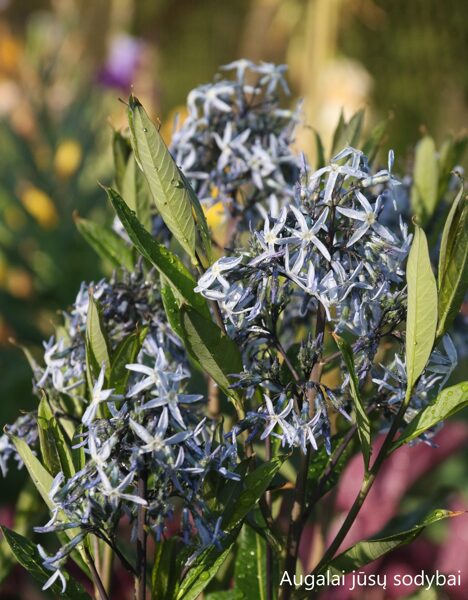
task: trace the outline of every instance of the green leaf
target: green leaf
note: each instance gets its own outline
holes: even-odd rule
[[[392,445],[391,450],[392,452],[401,446],[419,437],[426,431],[464,408],[468,405],[468,382],[466,381],[445,389],[433,401],[417,414],[405,428],[399,437]]]
[[[11,439],[31,478],[35,486],[49,509],[53,509],[53,504],[49,497],[49,493],[52,486],[53,478],[47,471],[34,454],[25,441],[12,435]]]
[[[435,278],[431,266],[426,237],[423,230],[415,224],[415,233],[408,259],[407,268],[408,299],[406,331],[406,353],[407,375],[408,379],[406,396],[409,401],[413,387],[426,365],[434,344],[437,322],[437,290]]]
[[[52,511],[55,507],[49,496],[53,481],[53,477],[48,472],[33,453],[27,443],[23,440],[11,435],[11,440],[24,464],[32,481],[48,508]],[[85,564],[87,560],[83,547],[84,542],[78,545],[76,549],[72,554],[76,563],[87,573]],[[80,531],[77,529],[68,529],[63,535],[57,534],[61,540],[66,535],[69,539],[73,539]],[[63,513],[59,511],[59,517],[66,517]],[[78,550],[79,556],[76,555]]]
[[[239,537],[239,544],[236,559],[234,574],[234,581],[235,589],[241,592],[246,599],[253,598],[257,600],[267,600],[267,588],[266,583],[269,576],[266,569],[266,551],[267,545],[265,540],[246,524],[244,524]]]
[[[14,528],[19,534],[27,536],[30,534],[33,525],[37,523],[38,516],[40,518],[43,511],[42,503],[34,486],[30,480],[28,480],[18,496],[15,507],[14,524]],[[16,561],[5,538],[0,539],[0,584],[4,581],[9,574]]]
[[[244,478],[243,482],[238,482],[244,488],[240,495],[233,494],[232,499],[227,505],[224,513],[223,524],[223,528],[230,530],[240,524],[245,517],[257,504],[259,500],[268,488],[271,482],[280,469],[282,464],[286,456],[279,456],[266,463],[261,465],[251,472]]]
[[[137,165],[133,153],[128,160],[121,188],[121,195],[131,210],[134,211],[139,221],[147,231],[151,232],[151,211],[150,207],[151,201],[151,196],[145,176]]]
[[[59,425],[53,414],[48,402],[45,394],[43,394],[38,409],[38,428],[41,451],[44,463],[52,476],[57,475],[61,470],[67,479],[71,478],[75,472],[72,455],[71,451]]]
[[[134,262],[131,248],[125,243],[123,239],[112,230],[96,223],[79,217],[75,217],[75,223],[78,230],[84,238],[102,259],[109,261],[111,265],[115,268],[122,266],[131,271],[134,266]]]
[[[316,145],[316,154],[317,156],[315,164],[316,164],[316,170],[320,169],[326,165],[325,151],[321,137],[318,131],[314,130],[314,133]]]
[[[189,199],[191,203],[196,226],[197,238],[199,237],[201,242],[201,248],[203,251],[203,256],[204,260],[202,264],[205,268],[211,264],[211,235],[206,218],[205,214],[198,198],[189,181],[178,167],[179,174],[184,185],[187,190]]]
[[[105,332],[101,315],[100,307],[95,299],[91,290],[89,292],[89,305],[86,324],[86,339],[88,347],[94,360],[94,376],[97,377],[103,365],[107,371],[110,366],[110,355],[109,344]]]
[[[161,276],[161,287],[160,292],[165,312],[169,323],[174,332],[183,340],[183,333],[180,316],[180,306],[177,300],[171,285],[165,277]]]
[[[339,481],[341,474],[344,470],[350,458],[356,453],[358,444],[356,436],[353,438],[341,455],[331,472],[323,482],[319,489],[316,485],[322,477],[329,463],[331,458],[326,451],[324,444],[315,452],[312,454],[309,465],[307,504],[313,499],[317,501],[330,490],[334,488]],[[332,437],[332,455],[343,439],[345,434],[341,433]]]
[[[177,593],[179,578],[177,566],[178,542],[178,538],[171,538],[156,544],[155,555],[151,579],[151,596],[152,600],[173,600]]]
[[[452,174],[453,169],[459,164],[463,157],[468,143],[468,135],[463,135],[455,139],[449,137],[442,145],[439,151],[439,185],[438,194],[439,198],[443,198],[448,189]]]
[[[355,410],[359,437],[363,454],[365,469],[367,470],[369,466],[371,451],[371,431],[370,422],[361,398],[359,387],[359,381],[356,374],[353,356],[352,349],[345,339],[333,333],[333,337],[341,353],[350,377],[349,386]]]
[[[448,330],[459,310],[466,292],[468,280],[468,207],[464,193],[464,188],[462,184],[449,212],[442,234],[438,271],[438,284],[439,298],[437,335],[438,339]]]
[[[345,122],[343,118],[343,114],[340,115],[340,120],[334,136],[332,154],[334,155],[349,146],[356,147],[358,143],[361,133],[364,115],[364,110],[360,110],[353,115],[348,123]]]
[[[205,600],[245,600],[244,594],[238,590],[232,589],[233,590],[218,591],[210,593],[204,596]]]
[[[368,540],[364,540],[357,543],[333,559],[328,565],[324,565],[320,571],[322,573],[328,571],[332,574],[338,574],[349,573],[366,565],[394,550],[399,547],[406,545],[413,541],[426,527],[438,521],[458,516],[464,513],[459,511],[455,512],[447,510],[438,509],[433,511],[421,522],[407,530],[389,536]]]
[[[228,397],[232,398],[239,409],[242,402],[238,393],[230,388],[229,375],[241,372],[243,368],[241,355],[235,343],[215,324],[201,315],[196,311],[188,307],[181,307],[181,325],[184,343],[189,353],[214,380]]]
[[[433,139],[429,136],[425,136],[418,142],[415,152],[415,159],[413,173],[413,184],[411,190],[411,204],[414,215],[416,216],[420,225],[423,226],[428,222],[434,213],[436,208],[439,196],[438,195],[439,170],[435,144]]]
[[[196,284],[195,280],[179,258],[174,254],[156,241],[144,228],[139,222],[135,215],[116,191],[109,188],[107,192],[111,203],[116,213],[138,252],[154,266],[171,284],[180,301],[186,302],[196,310],[209,318],[210,314],[205,299],[194,291]]]
[[[238,529],[232,532],[220,541],[221,549],[216,545],[212,545],[201,552],[192,565],[185,576],[180,585],[176,600],[196,600],[208,584],[213,578],[231,552],[238,533]]]
[[[9,545],[10,548],[18,562],[29,572],[32,577],[38,581],[41,585],[45,584],[52,574],[52,572],[45,569],[42,565],[42,561],[36,546],[26,538],[2,525],[1,527],[2,532]],[[71,600],[90,600],[90,596],[86,593],[80,584],[65,574],[67,581],[67,586],[66,591],[62,594],[62,587],[60,582],[55,582],[50,588],[52,592],[58,596]]]
[[[198,262],[196,256],[196,231],[195,222],[192,211],[192,205],[188,191],[181,178],[180,173],[161,136],[137,98],[132,95],[129,100],[128,114],[133,148],[136,161],[145,175],[155,203],[158,210],[170,231],[195,263]]]
[[[146,327],[132,333],[123,339],[116,348],[112,356],[110,373],[109,378],[109,387],[113,389],[117,395],[125,392],[130,372],[126,367],[127,364],[134,363],[137,356],[141,348],[148,330]]]
[[[368,159],[370,164],[372,164],[376,157],[379,150],[388,125],[388,119],[380,122],[372,129],[370,134],[362,146],[362,150],[365,156],[366,155]]]

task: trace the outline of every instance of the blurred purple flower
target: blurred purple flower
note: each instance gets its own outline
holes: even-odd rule
[[[140,64],[141,57],[144,50],[145,44],[143,40],[126,34],[119,34],[112,40],[106,62],[98,74],[98,80],[100,84],[106,87],[128,90],[131,86],[136,72]]]

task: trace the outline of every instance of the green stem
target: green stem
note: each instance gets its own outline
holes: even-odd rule
[[[365,476],[358,494],[346,518],[337,534],[314,571],[314,574],[318,572],[326,565],[330,562],[351,528],[375,480],[379,470],[388,455],[389,450],[409,404],[410,397],[409,395],[401,405],[374,463],[368,474]]]
[[[301,461],[296,480],[296,488],[294,501],[291,513],[286,546],[286,555],[284,569],[292,578],[295,574],[300,541],[303,528],[304,513],[306,509],[306,492],[310,458],[310,446],[308,446],[307,451],[305,455],[301,453]],[[322,305],[320,305],[317,314],[315,333],[317,339],[324,334],[326,322],[325,316],[325,312]],[[310,381],[316,383],[320,380],[323,366],[320,360],[320,352],[310,373]],[[281,596],[282,600],[289,600],[292,592],[292,586],[284,586],[281,591]],[[313,416],[313,403],[316,391],[312,388],[308,393],[309,411]]]
[[[94,586],[101,600],[110,600],[94,563],[93,557],[91,555],[87,547],[84,545],[84,551],[86,556],[87,562],[89,568],[91,573]]]

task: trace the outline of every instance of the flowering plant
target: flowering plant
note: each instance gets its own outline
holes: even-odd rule
[[[372,159],[379,136],[372,135],[362,150],[355,147],[361,116],[340,123],[335,137],[344,147],[316,170],[289,149],[299,112],[281,109],[280,94],[287,92],[283,67],[239,61],[225,67],[236,75],[193,90],[188,99],[189,117],[174,135],[170,153],[139,101],[132,95],[128,104],[129,132],[114,134],[115,186],[106,190],[116,216],[113,230],[79,218],[76,224],[94,248],[116,266],[113,278],[82,286],[58,333],[45,344],[44,365],[30,358],[39,407],[7,429],[0,441],[0,465],[5,472],[12,457],[25,466],[50,512],[50,520],[35,531],[56,534],[59,544],[50,551],[3,527],[4,535],[15,557],[47,589],[70,598],[89,598],[70,565],[74,561],[101,600],[110,598],[114,557],[135,578],[135,597],[168,600],[194,600],[204,593],[206,598],[304,598],[308,592],[296,577],[301,533],[321,499],[334,488],[349,459],[360,450],[365,469],[360,491],[343,524],[314,569],[314,575],[348,573],[409,542],[430,523],[459,514],[439,509],[413,520],[410,527],[338,551],[386,459],[404,445],[430,441],[442,421],[468,404],[468,382],[444,388],[457,362],[457,347],[448,334],[467,287],[466,208],[462,183],[449,210],[441,238],[436,280],[423,227],[437,210],[422,188],[412,204],[418,218],[412,223],[403,211],[409,188],[394,175],[392,151],[385,169],[375,170]],[[214,241],[209,212],[217,203],[232,225],[221,249]],[[373,440],[381,433],[385,440],[373,457]],[[456,178],[442,190],[449,197]]]

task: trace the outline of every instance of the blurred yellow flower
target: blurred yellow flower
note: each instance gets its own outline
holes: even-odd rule
[[[76,140],[70,139],[61,142],[56,151],[54,159],[54,167],[58,177],[67,178],[74,174],[80,165],[82,158],[82,149],[80,145]]]
[[[25,208],[38,223],[45,229],[51,229],[55,228],[58,222],[58,215],[54,204],[50,197],[44,192],[33,186],[27,186],[22,193],[20,197],[21,201]]]
[[[8,268],[6,275],[6,283],[5,287],[12,296],[17,298],[26,299],[32,295],[33,291],[33,281],[31,275],[25,270],[21,268]]]
[[[206,219],[214,240],[219,246],[224,246],[226,242],[227,229],[229,221],[229,217],[222,202],[218,200],[215,204],[208,208],[204,208]],[[212,195],[215,199],[218,194],[214,195],[212,191]],[[213,189],[217,191],[217,188]]]
[[[0,74],[10,76],[16,74],[21,51],[20,45],[15,37],[10,32],[4,23],[0,23]]]

